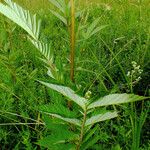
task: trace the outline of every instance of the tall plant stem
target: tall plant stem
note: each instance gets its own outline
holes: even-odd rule
[[[70,58],[70,75],[71,81],[75,82],[74,81],[74,65],[75,51],[75,7],[74,0],[70,0],[71,2],[71,25],[70,40],[70,51],[71,49],[70,55],[71,53]]]
[[[83,140],[84,131],[86,119],[87,114],[87,110],[85,110],[83,118],[83,122],[82,123],[80,137],[79,142],[76,148],[76,150],[80,150],[80,147]]]

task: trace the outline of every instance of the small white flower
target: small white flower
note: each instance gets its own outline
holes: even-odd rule
[[[130,62],[135,65],[136,65],[138,64],[134,61]]]
[[[140,74],[144,71],[141,69],[138,70],[139,74]]]
[[[135,61],[133,61],[131,62],[133,67],[135,68],[137,64]]]
[[[140,65],[136,66],[135,67],[135,68],[133,69],[138,70],[140,69]]]

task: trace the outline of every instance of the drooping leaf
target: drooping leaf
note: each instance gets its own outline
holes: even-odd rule
[[[61,116],[57,114],[48,113],[46,112],[41,112],[51,116],[62,120],[69,123],[79,126],[81,126],[81,124],[80,120],[73,118],[66,118]]]
[[[67,97],[71,100],[73,101],[81,107],[82,107],[83,111],[84,110],[86,109],[87,99],[86,99],[82,97],[81,97],[74,92],[76,91],[74,91],[68,87],[63,86],[59,85],[52,84],[41,81],[38,82],[43,83],[41,84],[45,85],[50,88],[58,92]]]
[[[36,40],[39,38],[40,24],[41,21],[39,20],[37,20],[36,15],[31,15],[30,12],[24,9],[20,6],[17,4],[13,2],[11,1],[13,0],[5,0],[6,4],[7,5],[5,5],[1,3],[0,4],[0,13],[1,13],[17,24],[21,27],[27,32],[28,32],[30,36]]]
[[[55,73],[57,72],[57,68],[56,67],[53,63],[53,53],[52,55],[50,44],[46,43],[44,43],[38,40],[34,40],[30,38],[29,39],[31,42],[39,51],[45,58],[44,59],[42,58],[39,59],[41,60],[48,65],[47,70],[48,68],[47,74],[54,79],[56,79],[56,75]]]
[[[99,122],[107,120],[114,118],[118,116],[117,113],[118,112],[106,112],[106,113],[93,116],[90,118],[86,120],[85,126],[88,126],[96,123]]]
[[[46,43],[43,43],[39,41],[37,41],[30,39],[30,40],[35,47],[40,51],[47,60],[47,61],[52,62],[53,60],[50,48],[50,45]]]
[[[55,78],[51,70],[52,69],[46,68],[48,69],[47,74],[49,76],[54,79],[55,79]]]
[[[115,105],[125,103],[138,101],[143,100],[148,98],[146,97],[140,96],[132,94],[128,94],[124,93],[125,94],[111,94],[103,97],[96,101],[92,103],[88,106],[88,109],[91,109],[97,107],[112,105]]]

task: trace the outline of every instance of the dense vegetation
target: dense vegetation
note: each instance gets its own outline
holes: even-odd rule
[[[43,56],[39,52],[32,38],[28,36],[26,31],[4,16],[0,14],[0,149],[5,150],[13,149],[17,150],[24,149],[30,150],[35,149],[43,149],[47,148],[53,150],[57,149],[68,150],[78,149],[101,150],[139,150],[150,150],[150,131],[149,127],[150,117],[150,113],[149,109],[150,103],[147,98],[150,93],[149,85],[150,77],[150,50],[150,4],[149,0],[108,0],[86,1],[76,1],[76,11],[81,10],[76,19],[75,26],[76,39],[75,40],[75,63],[74,80],[70,80],[70,24],[65,24],[63,19],[59,17],[53,11],[61,12],[52,2],[44,0],[32,0],[31,2],[27,0],[18,0],[17,4],[30,11],[37,14],[37,18],[42,19],[39,40],[45,43],[49,43],[52,56],[47,63],[47,53]],[[59,88],[64,88],[69,87],[68,92],[72,89],[79,95],[84,99],[92,101],[87,107],[89,117],[100,114],[104,114],[111,110],[107,119],[98,118],[105,122],[94,121],[92,126],[90,122],[85,123],[86,128],[82,137],[78,137],[78,129],[80,125],[77,120],[68,120],[68,118],[81,118],[84,111],[86,112],[83,104],[77,102],[67,95],[60,91]],[[135,101],[144,99],[146,100],[124,104],[112,100],[109,105],[101,104],[101,109],[96,109],[97,105],[94,104],[95,100],[104,97],[101,101],[107,100],[106,95],[114,94],[129,93],[128,101],[130,102],[130,94],[140,95]],[[50,72],[54,62],[58,69],[53,68],[55,72]],[[61,94],[70,98],[68,102],[63,99],[68,99],[62,96]],[[66,119],[56,116],[56,114],[66,117]],[[67,17],[70,22],[70,10]],[[65,121],[69,122],[66,127]],[[50,68],[48,74],[46,69]],[[41,84],[47,85],[50,89]],[[48,85],[46,82],[53,83]],[[77,105],[70,101],[73,100]],[[113,113],[114,110],[119,113]],[[116,95],[115,99],[120,96]],[[41,83],[38,81],[46,81]],[[121,100],[125,97],[121,97]]]

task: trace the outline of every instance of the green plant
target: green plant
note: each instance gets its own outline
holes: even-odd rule
[[[144,103],[142,103],[141,110],[140,114],[139,111],[136,110],[136,106],[135,103],[132,103],[131,106],[131,113],[130,117],[132,128],[132,137],[133,135],[132,140],[133,140],[131,148],[133,150],[138,149],[140,148],[140,144],[141,132],[143,126],[148,114],[148,109],[144,110]],[[132,68],[134,68],[130,71],[128,71],[127,75],[129,82],[130,88],[130,92],[133,93],[133,88],[141,79],[141,75],[143,71],[140,67],[140,65],[139,65],[134,61],[132,61]]]
[[[70,101],[70,99],[75,103],[83,109],[80,112],[82,117],[78,118],[80,119],[74,118],[66,118],[60,115],[51,113],[45,113],[53,117],[57,118],[66,122],[72,124],[77,127],[78,133],[77,131],[74,133],[78,134],[78,137],[76,137],[74,142],[76,145],[76,149],[79,150],[81,146],[81,149],[86,149],[88,144],[83,142],[86,142],[86,139],[91,138],[88,136],[91,136],[95,133],[92,133],[91,135],[90,130],[96,123],[114,118],[118,116],[116,111],[110,112],[112,111],[107,111],[104,113],[99,113],[96,115],[92,112],[96,111],[96,109],[103,106],[116,105],[124,103],[132,102],[140,100],[145,99],[145,97],[143,97],[131,94],[114,94],[108,95],[99,99],[96,101],[92,102],[89,100],[79,96],[72,90],[70,88],[54,84],[50,84],[45,82],[40,81],[41,83],[54,90],[62,94],[68,98]],[[87,135],[88,137],[85,136],[85,133],[89,134]],[[72,140],[67,142],[70,142],[74,139],[70,139]],[[60,141],[55,142],[58,143],[62,141]],[[82,147],[83,144],[86,147]]]
[[[94,102],[78,95],[74,91],[67,87],[55,84],[51,84],[44,82],[39,82],[62,94],[67,97],[79,106],[79,109],[75,104],[74,108],[77,114],[78,114],[76,118],[65,117],[61,114],[43,112],[53,117],[65,121],[62,123],[61,121],[56,130],[58,131],[63,130],[65,133],[61,138],[53,140],[48,147],[50,148],[55,146],[55,149],[60,148],[62,143],[64,144],[68,143],[68,145],[63,145],[64,147],[69,148],[73,147],[77,149],[77,150],[82,149],[87,149],[98,141],[98,136],[94,137],[93,141],[89,145],[89,141],[92,137],[97,128],[95,124],[101,121],[108,120],[112,118],[117,117],[117,112],[115,111],[112,112],[105,110],[104,114],[96,108],[104,106],[114,105],[141,100],[146,99],[145,97],[133,95],[134,94],[112,94],[104,97]],[[0,12],[16,23],[24,29],[30,35],[29,39],[38,50],[43,54],[45,58],[41,60],[45,62],[48,69],[48,75],[53,78],[60,82],[61,82],[61,70],[58,70],[56,66],[54,65],[53,54],[51,53],[49,45],[40,41],[39,36],[40,26],[40,22],[36,20],[36,15],[32,16],[29,12],[23,9],[18,5],[10,0],[5,0],[7,5],[0,3]],[[82,27],[82,35],[84,39],[88,39],[103,28],[96,27],[98,23],[99,19],[96,19],[87,29],[86,31],[84,27]],[[75,43],[74,36],[75,38],[74,31],[74,26],[72,22],[73,33],[72,37],[73,45],[70,47],[75,48],[74,41]],[[53,12],[58,18],[66,24],[66,20],[65,20],[57,14]],[[64,122],[68,124],[72,124],[74,125],[69,125],[69,129],[65,127]],[[49,142],[49,140],[52,136],[49,138],[44,139],[45,143]],[[72,21],[74,22],[74,16]],[[52,3],[57,2],[56,0]],[[59,4],[58,2],[54,4]],[[113,53],[111,54],[115,57]],[[74,15],[74,11],[73,14]],[[59,129],[60,126],[60,130]]]

